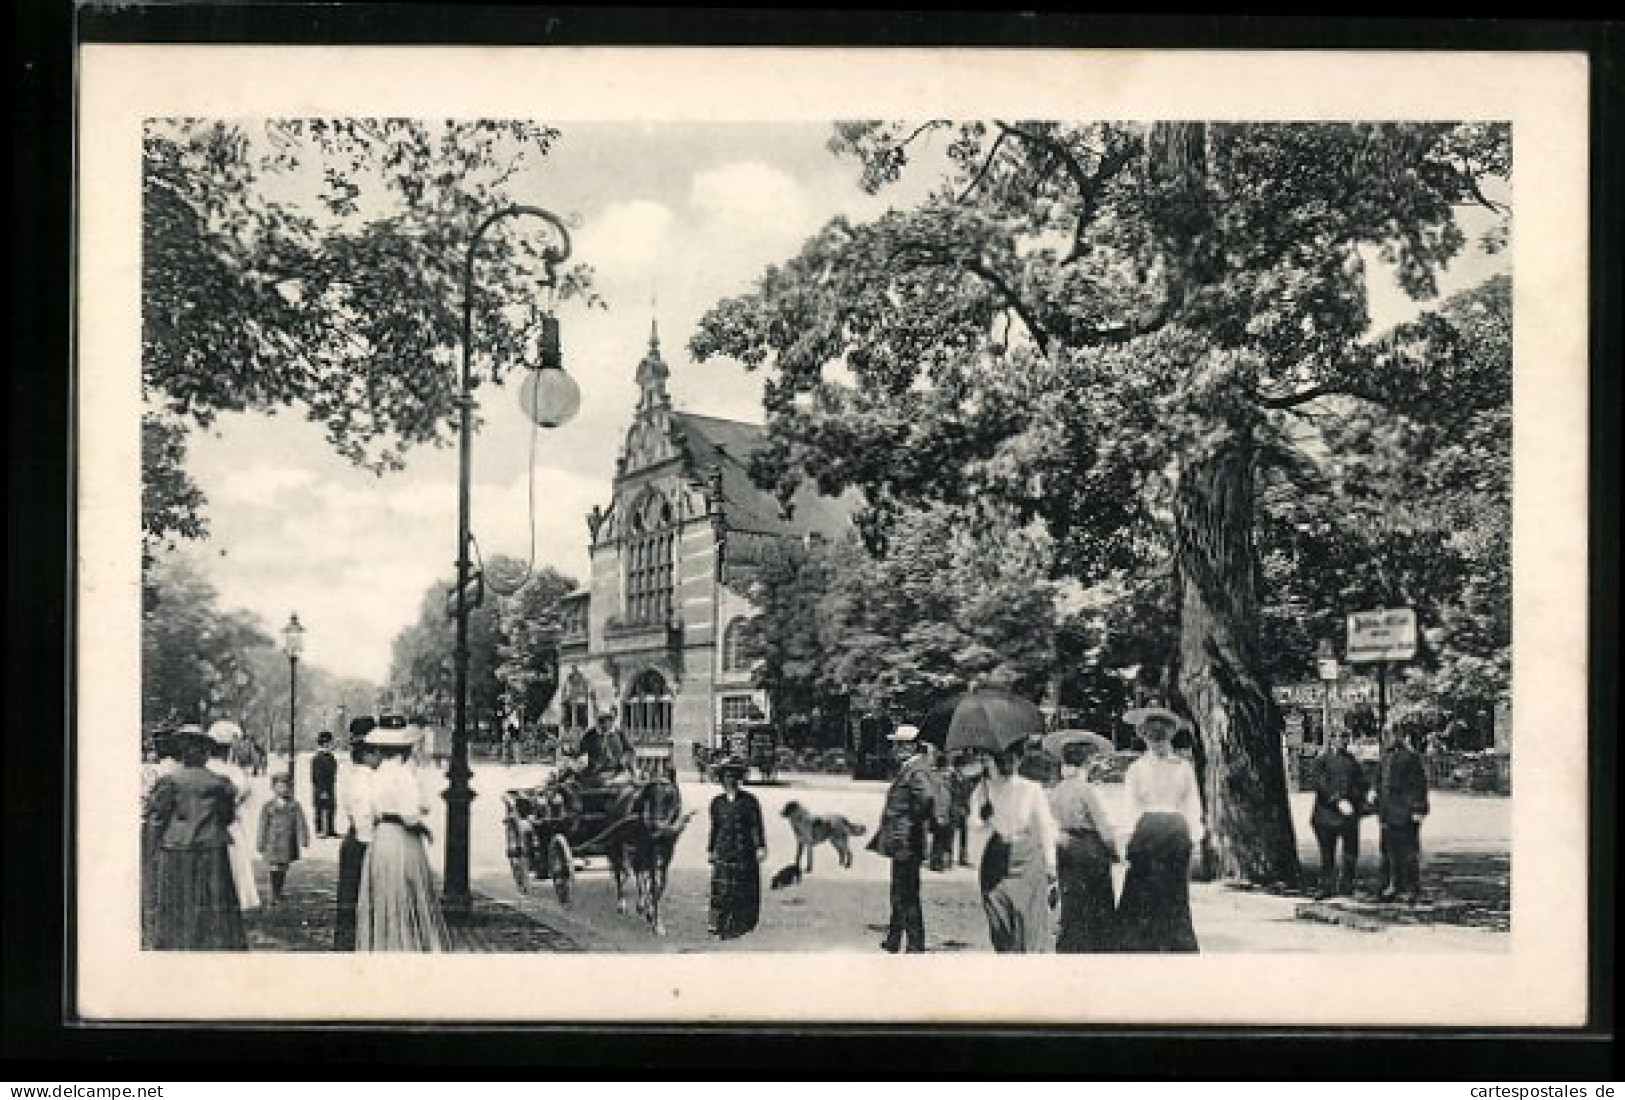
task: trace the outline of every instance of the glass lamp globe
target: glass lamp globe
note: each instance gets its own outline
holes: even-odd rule
[[[581,398],[579,387],[570,375],[560,367],[545,367],[528,371],[520,391],[520,407],[535,424],[545,428],[555,428],[569,422],[579,410]]]

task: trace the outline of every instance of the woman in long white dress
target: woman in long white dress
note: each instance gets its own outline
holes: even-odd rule
[[[985,776],[972,795],[971,808],[992,832],[983,850],[978,878],[993,949],[1001,953],[1047,953],[1054,950],[1049,894],[1056,881],[1056,827],[1043,789],[1037,783],[1016,773],[1017,759],[1015,749],[992,755],[985,762]]]
[[[231,782],[236,790],[235,814],[228,828],[228,855],[240,909],[246,911],[260,906],[254,871],[254,851],[244,819],[245,807],[251,792],[249,779],[244,770],[229,759],[233,746],[243,733],[236,723],[221,719],[211,726],[207,735],[213,743],[207,769]]]
[[[449,936],[441,911],[427,852],[429,803],[409,762],[420,733],[394,716],[385,716],[363,742],[384,754],[368,785],[374,831],[364,861],[357,905],[356,950],[361,951],[405,951],[438,952],[449,950]]]

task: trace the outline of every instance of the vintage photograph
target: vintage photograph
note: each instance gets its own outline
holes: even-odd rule
[[[1527,912],[1514,873],[1568,864],[1514,826],[1560,782],[1582,804],[1584,739],[1553,744],[1548,699],[1522,691],[1523,586],[1548,566],[1518,547],[1527,405],[1584,383],[1584,365],[1549,355],[1532,388],[1526,371],[1529,140],[1513,112],[1153,115],[908,103],[786,117],[558,116],[521,96],[398,113],[331,96],[231,110],[158,94],[118,135],[138,263],[124,273],[140,348],[98,412],[95,343],[87,343],[85,416],[124,416],[140,517],[119,572],[127,659],[119,733],[95,729],[96,772],[132,804],[97,830],[85,876],[114,873],[125,957],[158,973],[180,952],[229,968],[269,954],[333,976],[449,964],[546,974],[578,955],[659,974],[745,974],[769,1016],[788,1011],[753,956],[885,982],[891,955],[949,956],[976,975],[1155,974],[1234,962],[1377,969],[1441,963],[1488,982],[1516,968]],[[1527,759],[1580,752],[1526,793]],[[1542,654],[1584,683],[1584,650]],[[943,996],[944,1013],[974,1020],[976,1006]]]

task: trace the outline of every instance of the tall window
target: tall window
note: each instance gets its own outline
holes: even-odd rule
[[[592,698],[590,686],[583,675],[578,671],[573,671],[567,679],[563,689],[563,702],[561,706],[563,724],[567,729],[582,730],[592,723]]]
[[[650,492],[644,496],[632,514],[625,553],[627,617],[631,623],[655,623],[667,621],[672,614],[676,540],[670,503],[658,492]]]
[[[672,726],[672,699],[663,677],[655,670],[646,670],[635,679],[623,706],[623,726],[636,742],[665,741],[670,739]]]
[[[727,627],[723,639],[723,671],[728,672],[741,672],[749,670],[757,658],[756,648],[750,635],[749,619],[736,617]]]

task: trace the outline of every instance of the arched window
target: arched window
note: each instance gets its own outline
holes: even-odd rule
[[[574,730],[583,730],[592,724],[592,693],[587,680],[579,671],[572,671],[565,681],[562,693],[561,715],[564,728]]]
[[[632,623],[649,624],[666,622],[672,615],[676,544],[672,509],[662,494],[651,491],[643,497],[633,512],[625,551],[627,620]]]
[[[662,676],[656,671],[651,669],[643,672],[636,677],[622,707],[623,727],[637,743],[669,741],[671,737],[673,699]]]
[[[726,629],[723,638],[723,672],[741,672],[748,671],[759,657],[755,641],[751,634],[751,624],[749,619],[741,617],[733,620]]]

